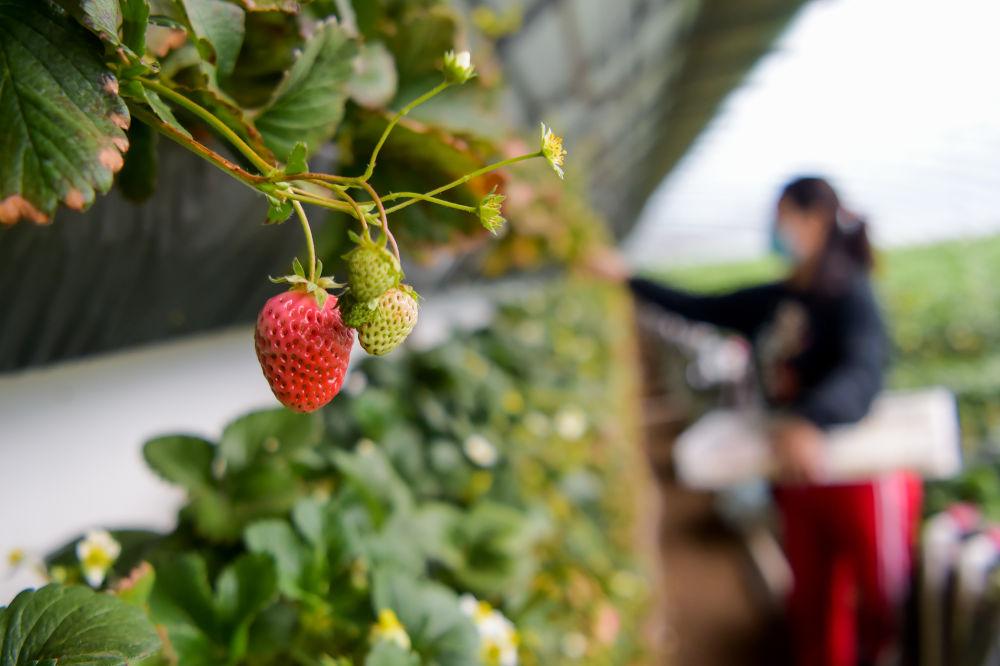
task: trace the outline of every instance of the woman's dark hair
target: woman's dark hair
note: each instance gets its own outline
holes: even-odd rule
[[[874,264],[874,255],[868,236],[866,219],[844,208],[835,190],[826,179],[814,175],[794,179],[784,186],[779,200],[786,201],[803,210],[821,213],[828,225],[828,237],[813,282],[815,288],[822,290],[835,289],[857,271],[869,272]]]

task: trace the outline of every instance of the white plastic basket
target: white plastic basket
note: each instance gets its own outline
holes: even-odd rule
[[[936,387],[910,391],[886,392],[877,399],[867,417],[857,424],[832,428],[827,434],[825,470],[825,480],[831,483],[859,480],[898,470],[910,470],[928,478],[945,478],[955,475],[961,468],[960,436],[954,396],[946,389]],[[761,412],[713,409],[678,437],[674,451],[674,461],[679,479],[688,486],[705,489],[719,489],[772,475],[774,467],[766,434],[766,415]]]

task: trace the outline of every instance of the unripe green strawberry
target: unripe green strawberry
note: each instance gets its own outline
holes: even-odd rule
[[[348,284],[354,299],[360,303],[376,299],[390,289],[398,286],[402,277],[402,271],[396,258],[384,245],[384,240],[380,243],[367,238],[358,238],[358,246],[344,256],[347,261]]]
[[[403,342],[415,326],[418,316],[417,294],[409,287],[405,285],[398,288],[393,288],[384,293],[379,300],[372,319],[358,327],[358,339],[363,349],[371,355],[384,355],[392,351]]]

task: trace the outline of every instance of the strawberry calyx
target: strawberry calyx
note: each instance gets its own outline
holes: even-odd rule
[[[422,298],[418,292],[411,286],[407,284],[403,283],[398,286],[398,289],[412,298],[416,301],[419,302]]]
[[[386,248],[387,237],[384,233],[376,239],[367,236],[360,236],[354,233],[348,234],[356,246],[342,257],[346,260],[347,281],[350,291],[358,302],[368,302],[378,298],[388,290],[398,285],[404,276],[398,258]]]
[[[392,268],[402,279],[403,273],[398,258],[391,252],[387,250],[387,243],[388,237],[383,233],[374,238],[369,234],[360,235],[352,230],[348,230],[348,238],[358,246],[341,256],[346,259],[359,251],[369,251],[373,250],[378,251],[381,256],[384,252],[385,261],[391,261]],[[371,217],[371,221],[378,223],[378,217]]]
[[[322,260],[316,260],[315,274],[320,276],[312,280],[307,277],[304,269],[299,259],[295,258],[292,263],[292,274],[283,276],[277,278],[269,277],[270,281],[276,284],[288,284],[291,291],[311,294],[315,299],[318,307],[323,308],[329,295],[328,290],[341,288],[346,285],[337,282],[331,277],[322,275]]]

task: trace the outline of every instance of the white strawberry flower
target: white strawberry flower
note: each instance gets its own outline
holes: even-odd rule
[[[373,642],[380,641],[385,641],[394,643],[404,650],[409,650],[411,646],[411,641],[409,636],[393,610],[389,609],[384,609],[379,612],[377,623],[372,627],[371,634],[371,638]]]
[[[487,602],[478,600],[470,594],[464,594],[459,601],[460,609],[471,619],[476,627],[480,642],[480,658],[485,666],[517,666],[518,662],[517,650],[519,639],[516,629],[512,622]]]
[[[502,206],[505,196],[501,194],[496,194],[494,190],[488,194],[482,199],[477,207],[477,211],[480,221],[484,228],[495,234],[502,228],[506,221],[502,214]]]
[[[561,438],[571,442],[579,439],[585,434],[588,425],[587,418],[583,411],[576,407],[562,409],[555,415],[554,420],[555,430]]]
[[[478,466],[486,468],[493,467],[499,458],[499,454],[495,446],[485,437],[477,433],[469,436],[463,441],[463,449],[468,458]]]
[[[22,548],[14,548],[9,551],[7,556],[8,566],[12,568],[17,568],[26,560],[27,556],[25,552]]]
[[[552,132],[551,128],[547,127],[544,123],[541,123],[541,152],[552,168],[561,179],[564,178],[563,166],[565,158],[567,154],[563,146],[563,139]]]
[[[95,530],[87,533],[84,538],[76,544],[76,554],[85,578],[92,587],[99,587],[103,582],[108,572],[120,554],[121,548],[120,544],[106,530]]]

